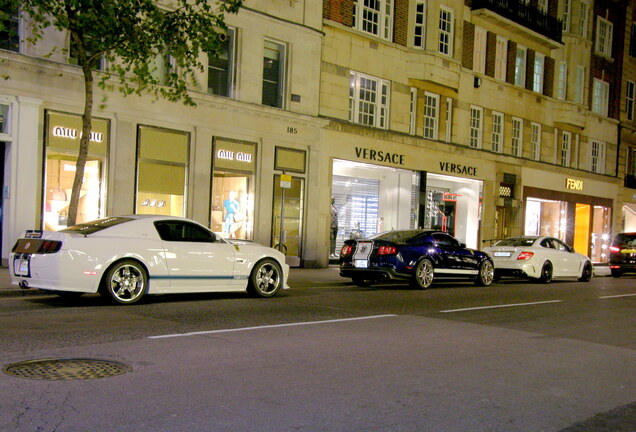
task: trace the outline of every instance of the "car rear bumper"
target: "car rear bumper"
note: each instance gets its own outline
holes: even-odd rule
[[[532,263],[525,261],[520,261],[500,260],[494,259],[495,273],[501,276],[508,276],[521,277],[536,278],[540,277],[540,268]]]
[[[358,268],[351,266],[340,266],[340,276],[348,278],[356,279],[380,281],[383,280],[406,280],[410,279],[411,275],[396,272],[393,268],[376,267],[370,268]]]

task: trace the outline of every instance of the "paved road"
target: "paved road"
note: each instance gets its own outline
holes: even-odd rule
[[[590,283],[556,282],[547,286],[511,281],[480,289],[469,284],[443,285],[424,291],[394,285],[360,288],[341,282],[333,269],[296,273],[292,282],[293,289],[274,299],[254,299],[240,295],[157,296],[135,307],[108,307],[97,296],[84,296],[71,304],[51,295],[0,296],[0,364],[54,357],[80,357],[122,361],[132,367],[132,372],[109,378],[55,382],[0,376],[0,394],[6,395],[0,409],[0,430],[13,431],[184,431],[546,431],[636,431],[636,278],[596,278]]]

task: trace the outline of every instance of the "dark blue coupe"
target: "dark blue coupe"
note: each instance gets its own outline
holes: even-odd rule
[[[473,280],[477,286],[487,286],[492,283],[494,276],[494,267],[491,258],[484,252],[467,248],[452,236],[444,232],[427,230],[394,230],[381,233],[366,239],[346,240],[342,248],[340,258],[340,275],[352,279],[354,283],[362,286],[381,281],[394,280],[409,281],[421,289],[429,288],[435,279],[456,279]]]

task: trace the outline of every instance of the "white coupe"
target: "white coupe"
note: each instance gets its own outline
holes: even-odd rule
[[[58,232],[33,230],[27,232],[15,243],[10,256],[10,271],[13,283],[23,288],[36,288],[54,291],[62,295],[80,295],[84,293],[98,293],[118,304],[134,304],[147,294],[219,292],[246,291],[261,297],[272,297],[282,288],[287,288],[288,266],[282,253],[272,248],[246,241],[227,241],[205,227],[189,219],[172,217],[136,215],[106,218],[76,225]]]
[[[591,280],[593,273],[593,265],[587,256],[576,252],[569,246],[560,240],[552,237],[538,236],[521,236],[499,240],[492,246],[484,248],[484,252],[488,253],[493,258],[496,280],[503,276],[511,276],[535,279],[543,283],[549,283],[553,278],[572,277],[585,282]]]

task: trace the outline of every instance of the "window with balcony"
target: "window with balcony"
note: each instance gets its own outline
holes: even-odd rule
[[[266,40],[264,44],[262,94],[262,104],[273,107],[284,108],[285,94],[286,51],[286,46],[277,42]]]
[[[533,91],[539,93],[543,92],[544,73],[545,55],[538,53],[536,53],[535,56],[533,68]]]
[[[530,158],[534,160],[540,160],[541,148],[541,124],[533,122],[531,123],[530,146]]]
[[[558,164],[562,166],[568,167],[570,165],[571,145],[572,137],[571,132],[563,131],[561,139],[561,144],[559,153]]]
[[[592,172],[602,174],[606,173],[605,172],[606,143],[600,141],[592,140],[591,145],[591,162],[590,166]]]
[[[599,16],[597,18],[596,40],[595,43],[595,51],[600,54],[608,57],[612,56],[613,25],[611,22]]]
[[[471,106],[470,115],[470,129],[469,146],[472,148],[482,148],[483,130],[483,108],[475,106]]]
[[[393,0],[354,0],[353,27],[359,30],[387,40],[392,40],[393,20]]]
[[[440,6],[438,44],[438,52],[448,56],[453,56],[454,29],[454,12],[452,9],[442,6],[441,8]]]
[[[424,138],[436,140],[438,139],[439,109],[440,96],[432,93],[426,92],[424,96]]]
[[[512,133],[511,150],[511,154],[518,157],[522,157],[523,137],[523,120],[519,118],[513,117],[512,120]]]
[[[592,106],[592,110],[593,112],[604,116],[608,116],[609,89],[609,83],[595,78],[593,81]]]
[[[416,9],[415,14],[414,37],[414,47],[419,48],[426,49],[426,20],[427,16],[426,11],[426,2],[422,0],[417,0],[415,6]]]
[[[487,30],[483,28],[475,25],[474,37],[473,54],[473,70],[480,73],[485,73],[486,65]]]
[[[492,114],[492,133],[491,137],[492,151],[498,153],[502,153],[503,149],[504,135],[504,113],[494,112]]]
[[[381,79],[355,72],[350,73],[349,121],[356,123],[386,129],[388,125],[389,93],[389,82]]]
[[[525,87],[526,61],[527,49],[521,45],[517,45],[516,55],[515,60],[515,67],[514,84],[521,87]]]
[[[0,49],[3,49],[18,52],[19,50],[19,8],[17,4],[3,7],[2,24],[2,29],[0,32]]]
[[[215,56],[213,52],[208,54],[208,93],[222,96],[231,97],[234,85],[235,59],[235,29],[229,28],[227,34],[227,38],[222,44],[220,51]]]
[[[506,81],[507,52],[508,40],[498,35],[496,39],[495,56],[495,78],[499,80]]]
[[[630,80],[626,80],[626,100],[625,105],[626,117],[628,121],[634,121],[635,117],[635,112],[634,114],[635,109],[636,91],[636,83]]]

